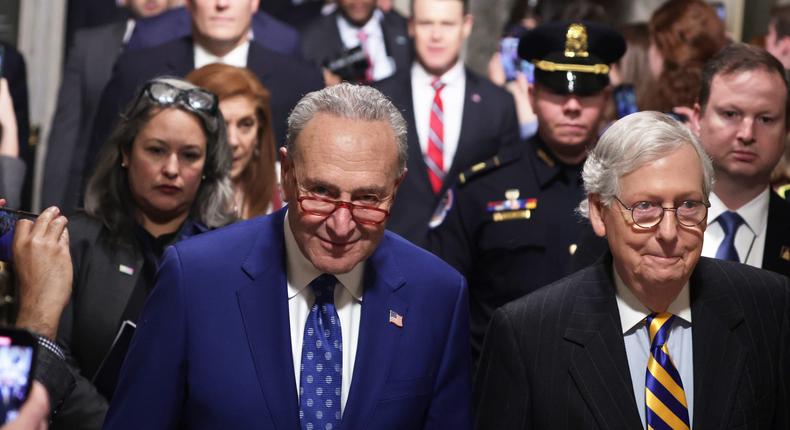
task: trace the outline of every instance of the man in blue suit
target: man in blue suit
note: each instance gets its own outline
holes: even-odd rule
[[[470,376],[467,290],[463,277],[440,260],[385,229],[385,221],[406,171],[406,123],[396,108],[376,89],[342,83],[305,96],[290,114],[287,146],[281,150],[283,188],[288,207],[269,216],[237,224],[176,245],[167,252],[128,353],[105,425],[105,429],[213,429],[220,428],[309,429],[468,429],[470,425]]]

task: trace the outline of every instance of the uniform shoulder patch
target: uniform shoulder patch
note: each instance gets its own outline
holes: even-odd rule
[[[511,163],[521,157],[520,152],[510,151],[501,153],[485,161],[474,164],[467,170],[459,174],[458,179],[458,186],[460,187],[469,182],[475,178],[482,176],[486,173],[493,171],[500,167]]]

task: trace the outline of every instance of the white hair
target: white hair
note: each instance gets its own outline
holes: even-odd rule
[[[590,152],[584,165],[582,174],[586,195],[597,194],[603,204],[609,206],[619,191],[619,178],[637,169],[646,164],[664,157],[677,150],[683,145],[690,145],[697,154],[703,173],[702,191],[707,202],[713,184],[714,172],[711,160],[705,152],[698,139],[686,126],[665,114],[652,111],[644,111],[629,115],[612,124],[600,138],[594,149]],[[579,205],[577,212],[583,216],[588,218],[588,201],[586,197]]]

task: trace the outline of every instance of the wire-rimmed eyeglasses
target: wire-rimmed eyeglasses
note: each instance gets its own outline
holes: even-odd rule
[[[708,210],[710,203],[694,200],[685,200],[675,207],[663,207],[660,203],[648,201],[639,201],[635,203],[630,207],[625,204],[616,196],[613,197],[623,206],[623,208],[631,212],[633,222],[639,227],[647,229],[654,227],[659,224],[662,220],[666,211],[671,211],[675,213],[676,219],[680,225],[688,227],[694,227],[706,220]]]

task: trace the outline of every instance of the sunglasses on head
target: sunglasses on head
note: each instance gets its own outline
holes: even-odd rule
[[[176,104],[186,108],[191,111],[204,117],[212,129],[216,130],[216,124],[218,109],[218,98],[212,93],[200,88],[181,89],[169,83],[160,81],[153,81],[146,84],[143,91],[151,100],[162,106],[170,106]]]

